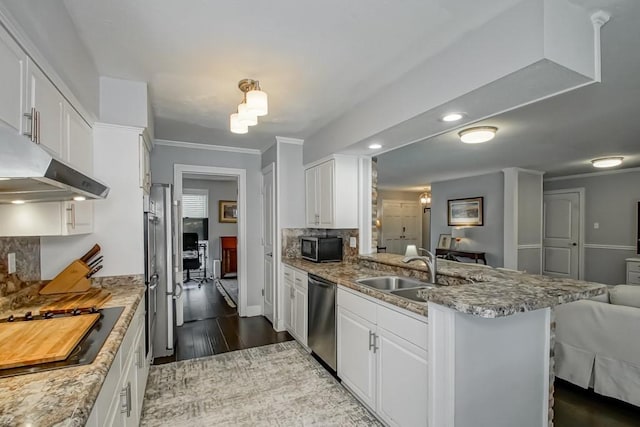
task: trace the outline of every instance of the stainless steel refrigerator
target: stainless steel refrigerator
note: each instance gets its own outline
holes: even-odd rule
[[[172,186],[165,184],[152,184],[149,200],[149,210],[154,219],[155,274],[158,278],[154,278],[151,274],[147,294],[156,301],[155,312],[156,317],[155,328],[150,328],[151,333],[154,357],[166,357],[174,354],[176,336],[175,331],[176,326],[175,317],[175,300],[177,287],[181,292],[181,286],[176,286],[173,275],[176,250],[176,240],[175,236]],[[155,295],[151,294],[155,289]]]

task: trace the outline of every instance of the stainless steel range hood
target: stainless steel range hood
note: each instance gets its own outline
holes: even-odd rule
[[[15,201],[36,202],[66,201],[83,197],[87,199],[104,199],[110,190],[106,185],[95,179],[86,175],[59,159],[50,154],[40,146],[6,128],[0,127],[0,203],[10,203]]]

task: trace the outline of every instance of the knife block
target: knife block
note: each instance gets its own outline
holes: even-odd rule
[[[85,276],[90,272],[90,268],[85,263],[80,260],[75,260],[39,291],[41,295],[66,293],[85,292],[90,288],[91,282]]]

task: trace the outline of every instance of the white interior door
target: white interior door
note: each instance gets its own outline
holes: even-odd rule
[[[402,213],[401,204],[396,201],[391,201],[383,200],[382,221],[382,232],[383,242],[382,246],[386,246],[387,253],[404,254],[402,247]]]
[[[551,192],[544,194],[544,223],[543,246],[543,274],[553,276],[578,279],[580,267],[580,193],[575,191],[561,193]]]
[[[418,246],[419,237],[421,228],[419,223],[418,208],[418,203],[409,203],[403,202],[401,205],[402,227],[403,244],[401,249],[401,253],[404,254],[406,250],[407,245],[414,245]]]
[[[273,252],[274,248],[274,226],[275,214],[274,191],[274,180],[273,165],[263,170],[263,186],[262,191],[263,213],[263,234],[262,238],[264,254],[264,275],[263,310],[264,316],[273,323],[275,289],[274,264]]]

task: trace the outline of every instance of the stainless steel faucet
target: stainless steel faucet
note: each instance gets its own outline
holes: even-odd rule
[[[427,256],[410,256],[406,257],[402,260],[404,263],[408,263],[412,261],[417,260],[424,262],[430,272],[430,283],[434,284],[436,283],[437,267],[437,259],[435,255],[431,252],[423,248],[419,248],[419,250],[425,252]]]

